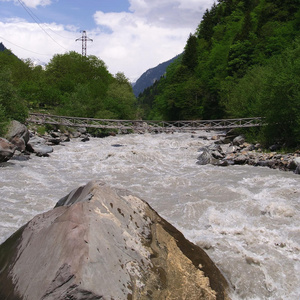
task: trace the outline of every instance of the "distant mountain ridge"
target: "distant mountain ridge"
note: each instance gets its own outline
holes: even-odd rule
[[[4,43],[0,42],[0,51],[3,51],[7,49],[3,44]]]
[[[149,69],[141,75],[141,76],[136,82],[133,86],[133,91],[136,97],[138,97],[140,93],[141,93],[148,87],[152,85],[156,81],[160,79],[165,73],[167,68],[174,60],[178,58],[179,54],[177,56],[167,61],[160,64],[153,68]]]

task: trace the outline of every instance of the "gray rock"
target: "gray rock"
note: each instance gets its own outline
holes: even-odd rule
[[[240,135],[241,136],[238,136],[233,139],[233,145],[237,146],[241,145],[245,142],[245,138],[244,137]]]
[[[29,132],[26,126],[15,120],[14,120],[12,121],[11,121],[8,127],[8,130],[5,136],[6,139],[10,141],[14,138],[16,137],[21,138],[24,140],[25,144],[27,144],[29,140],[29,136],[30,136]]]
[[[26,149],[26,144],[28,143],[29,137],[29,132],[26,126],[15,120],[14,120],[12,121],[11,121],[8,127],[8,130],[5,136],[6,139],[8,140],[18,148],[15,148],[23,153]]]
[[[10,141],[10,142],[17,147],[16,149],[21,152],[24,152],[26,149],[26,144],[23,138],[17,136],[13,137]]]
[[[0,299],[20,299],[40,300],[73,299],[187,299],[191,300],[208,299],[229,299],[227,295],[227,283],[218,269],[203,250],[185,239],[181,233],[159,215],[145,202],[126,191],[113,189],[97,181],[75,190],[61,200],[53,210],[37,216],[0,246]]]
[[[295,159],[293,160],[296,165],[295,172],[294,170],[295,174],[300,174],[300,157],[295,157],[297,158],[293,158]]]
[[[52,138],[60,138],[62,134],[59,132],[55,131],[51,131],[50,134]]]
[[[240,154],[238,156],[234,158],[234,163],[236,164],[241,164],[239,165],[244,164],[247,162],[247,158],[246,155]]]
[[[48,156],[48,154],[53,152],[53,147],[46,145],[37,145],[33,147],[35,153],[39,156]]]
[[[239,149],[237,146],[229,146],[226,151],[226,154],[229,154],[237,152]]]
[[[48,138],[48,143],[50,143],[54,145],[59,145],[60,144],[62,140],[59,138],[50,138],[49,140]]]
[[[3,138],[0,138],[0,163],[8,161],[14,154],[17,147],[11,143],[7,140]]]
[[[217,150],[213,150],[215,151],[211,151],[213,152],[211,153],[214,158],[219,159],[220,159],[224,158],[224,154]]]
[[[53,151],[53,147],[46,145],[46,140],[42,138],[37,136],[33,136],[29,141],[28,144],[32,149],[38,156],[48,156],[50,152],[51,154]]]
[[[42,138],[37,136],[33,136],[29,141],[28,143],[29,145],[38,156],[48,156],[48,154],[53,152],[53,147],[46,145],[46,140]]]
[[[78,127],[77,130],[79,132],[82,134],[86,134],[87,132],[87,131],[86,127]]]
[[[199,150],[202,153],[198,156],[197,160],[197,164],[200,165],[206,165],[211,163],[212,159],[212,155],[210,150],[206,147],[203,148]]]

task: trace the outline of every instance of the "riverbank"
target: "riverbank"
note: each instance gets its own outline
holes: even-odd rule
[[[202,165],[211,164],[216,166],[245,165],[267,167],[284,171],[291,171],[296,174],[300,174],[300,149],[292,153],[281,153],[274,151],[267,151],[259,144],[251,144],[247,142],[243,136],[235,134],[231,129],[228,132],[215,135],[209,138],[212,143],[208,146],[203,147],[199,149],[199,155],[197,159],[197,164]],[[16,121],[13,121],[5,138],[0,138],[0,162],[5,162],[11,159],[16,160],[29,160],[31,153],[41,157],[46,157],[55,150],[53,147],[68,142],[75,138],[82,142],[88,142],[92,136],[85,127],[81,127],[61,130],[55,129],[39,134],[37,128],[31,128],[31,131],[24,125]],[[108,132],[97,137],[105,137],[111,135],[115,136],[115,132]],[[207,139],[207,136],[197,136],[201,138]]]
[[[233,131],[229,131],[223,135],[216,135],[211,138],[212,144],[208,146],[199,149],[200,154],[197,159],[197,164],[202,165],[210,164],[218,166],[239,165],[246,165],[268,167],[274,169],[279,169],[283,171],[291,171],[297,174],[300,174],[300,150],[298,150],[293,153],[281,153],[274,151],[267,151],[259,144],[251,144],[247,142],[243,136],[234,134]]]

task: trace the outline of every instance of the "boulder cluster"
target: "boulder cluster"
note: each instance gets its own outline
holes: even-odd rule
[[[277,149],[275,146],[270,147],[270,151],[267,152],[263,150],[260,144],[250,144],[246,142],[244,137],[240,135],[235,135],[230,131],[225,135],[216,136],[212,137],[213,144],[203,147],[199,149],[200,154],[197,159],[197,164],[202,165],[210,164],[218,166],[238,165],[242,165],[246,164],[254,166],[263,166],[286,171],[292,171],[297,174],[300,174],[300,151],[298,150],[293,153],[288,153],[282,154],[271,150]]]
[[[30,158],[30,154],[34,154],[41,157],[45,157],[49,156],[49,153],[53,152],[53,146],[58,145],[65,142],[69,142],[71,138],[80,138],[83,143],[89,140],[89,136],[85,128],[79,128],[75,131],[70,131],[62,133],[58,130],[53,130],[41,136],[33,131],[29,131],[27,127],[19,122],[14,120],[9,124],[8,131],[4,137],[0,137],[0,162],[6,162],[11,159],[20,160],[26,160]]]

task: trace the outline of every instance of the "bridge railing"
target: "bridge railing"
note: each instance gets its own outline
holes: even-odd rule
[[[251,118],[228,119],[210,120],[172,121],[163,121],[127,120],[100,119],[76,117],[52,115],[37,113],[30,113],[27,122],[42,124],[60,125],[70,127],[79,127],[100,128],[107,129],[130,130],[137,132],[143,132],[147,131],[151,132],[156,131],[160,132],[173,131],[178,131],[209,130],[218,130],[234,128],[263,126],[263,119],[259,117]]]

